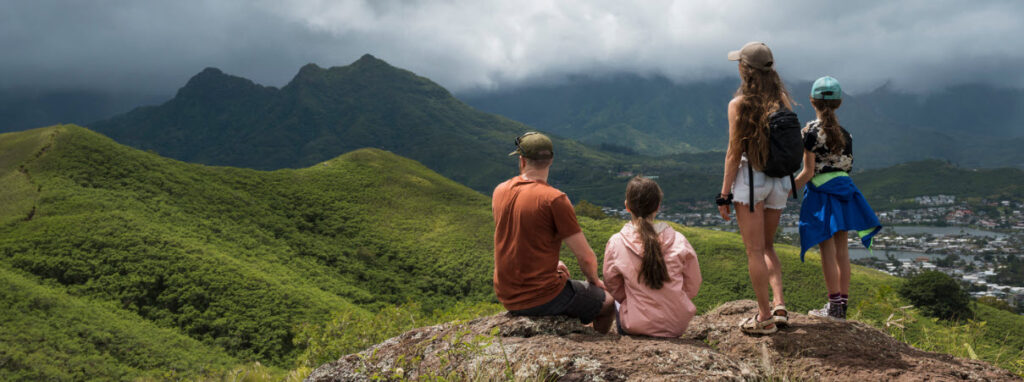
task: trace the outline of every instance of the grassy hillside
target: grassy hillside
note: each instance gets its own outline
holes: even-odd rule
[[[491,285],[493,224],[487,197],[443,177],[413,161],[378,149],[358,150],[302,170],[261,171],[183,163],[120,145],[105,137],[76,126],[66,125],[0,135],[0,281],[3,285],[3,324],[0,373],[13,379],[67,378],[129,379],[148,376],[216,374],[230,364],[257,361],[279,368],[306,367],[352,352],[412,327],[496,311]],[[967,333],[980,357],[1006,365],[1005,356],[1020,357],[1022,321],[1018,316],[982,307],[978,317],[991,323],[982,329],[933,322],[921,317],[904,335],[909,343],[953,353],[964,351],[957,333]],[[725,301],[751,297],[742,244],[735,234],[679,227],[697,248],[706,282],[696,301],[701,312]],[[862,320],[881,326],[902,301],[888,293],[900,280],[856,267],[852,297]],[[801,311],[819,306],[824,292],[817,260],[812,253],[807,263],[798,263],[795,247],[780,247],[790,309]],[[601,258],[605,241],[622,226],[622,221],[579,218],[589,239]],[[575,269],[575,262],[567,252],[562,257]],[[154,344],[180,344],[170,350]]]
[[[222,349],[202,343],[175,330],[161,327],[117,306],[70,295],[59,286],[40,283],[38,279],[0,266],[0,302],[4,307],[0,313],[0,380],[83,380],[90,379],[117,380],[138,378],[195,377],[208,372],[230,368],[239,362],[225,353]]]
[[[357,317],[371,317],[366,310],[416,299],[428,311],[460,301],[490,300],[490,220],[488,198],[440,176],[417,163],[380,150],[359,150],[307,169],[267,172],[186,164],[122,146],[78,126],[59,126],[0,135],[0,201],[0,265],[35,277],[73,296],[102,302],[133,313],[161,327],[173,329],[209,345],[221,347],[235,358],[288,366],[302,350],[293,342],[300,323],[326,321],[333,313],[350,312]]]
[[[850,297],[850,317],[873,325],[918,348],[952,354],[965,358],[978,357],[1024,376],[1024,317],[981,304],[974,305],[975,317],[974,321],[954,323],[939,321],[925,316],[915,309],[899,309],[910,304],[893,292],[904,280],[869,268],[853,265],[852,269]],[[745,251],[739,234],[685,227],[670,223],[691,242],[697,252],[704,282],[700,292],[694,302],[700,314],[728,301],[755,298],[747,273]],[[782,263],[783,281],[787,306],[790,310],[805,313],[809,310],[819,308],[825,303],[827,291],[822,278],[819,253],[815,250],[808,252],[804,264],[799,261],[799,248],[787,245],[778,245],[776,249]],[[607,238],[620,230],[624,222],[614,219],[595,220],[581,217],[580,221],[591,245],[602,260]],[[563,248],[562,258],[577,278],[581,275],[570,252]]]
[[[901,206],[912,202],[914,197],[920,196],[944,194],[957,196],[959,200],[988,198],[995,199],[1024,199],[1024,170],[1017,168],[983,169],[975,169],[959,167],[945,161],[930,160],[902,164],[886,168],[866,171],[853,175],[858,187],[873,206]]]

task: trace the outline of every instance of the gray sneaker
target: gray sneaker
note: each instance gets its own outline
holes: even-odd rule
[[[845,320],[845,313],[843,305],[838,303],[834,304],[830,302],[826,302],[823,308],[809,311],[808,315],[828,318],[841,321]]]
[[[808,313],[808,315],[820,317],[829,317],[829,313],[831,304],[830,302],[826,302],[823,308],[819,309],[811,310]]]

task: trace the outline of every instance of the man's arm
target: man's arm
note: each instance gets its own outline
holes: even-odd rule
[[[564,241],[569,248],[574,254],[587,281],[605,290],[604,283],[598,278],[597,267],[597,261],[596,256],[586,239],[582,231],[565,238]]]

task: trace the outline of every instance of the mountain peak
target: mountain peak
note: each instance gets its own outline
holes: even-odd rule
[[[362,66],[373,65],[375,66],[379,65],[390,66],[388,63],[368,53],[360,57],[357,61],[353,62],[352,66]]]
[[[218,68],[214,67],[205,67],[198,75],[212,76],[221,75],[225,74]]]
[[[296,77],[301,77],[315,75],[320,73],[324,71],[325,69],[321,67],[314,63],[308,63],[301,67]]]
[[[195,75],[186,83],[185,87],[194,86],[198,84],[223,81],[224,80],[231,77],[219,69],[214,67],[207,67]]]
[[[176,97],[198,97],[202,98],[211,97],[219,97],[231,94],[237,94],[263,87],[247,79],[227,74],[215,67],[207,67],[190,79],[185,86],[179,89]]]

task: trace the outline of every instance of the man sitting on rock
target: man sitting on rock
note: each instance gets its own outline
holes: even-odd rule
[[[598,278],[596,256],[586,240],[576,219],[573,207],[565,193],[547,184],[549,170],[553,160],[553,142],[544,134],[530,132],[516,139],[516,150],[510,156],[518,155],[520,174],[496,187],[492,197],[492,206],[496,227],[494,239],[495,254],[494,287],[498,299],[511,314],[527,316],[563,315],[578,318],[585,324],[592,322],[599,333],[607,333],[613,321],[614,309],[612,297],[604,291],[604,283]],[[588,282],[569,279],[568,269],[559,259],[559,252],[563,241],[574,254]]]

